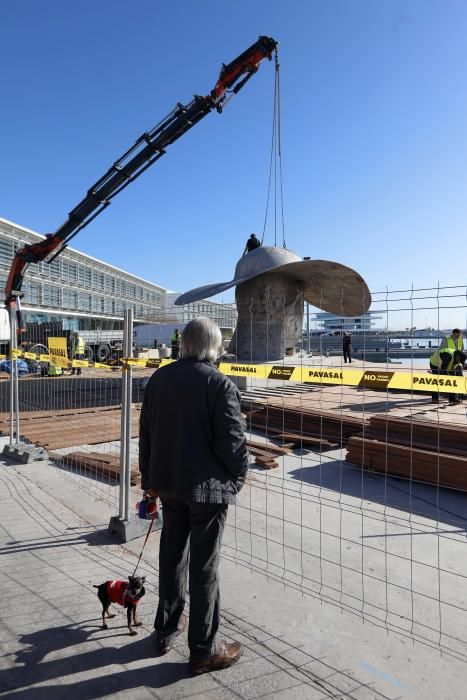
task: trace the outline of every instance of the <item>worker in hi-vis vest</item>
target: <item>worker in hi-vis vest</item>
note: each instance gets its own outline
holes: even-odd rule
[[[466,359],[466,355],[459,350],[455,350],[451,348],[441,348],[433,353],[430,358],[430,368],[433,374],[446,375],[462,376],[462,369]],[[448,395],[442,394],[445,398],[448,397],[450,405],[455,405],[461,403],[461,395],[452,393]],[[432,394],[432,402],[438,404],[440,393]]]
[[[75,330],[72,334],[71,343],[71,358],[78,360],[85,360],[85,344],[83,339]],[[82,367],[72,367],[71,374],[74,375],[74,374],[81,375]]]
[[[175,329],[171,337],[171,358],[177,360],[180,354],[181,335],[179,329]]]
[[[444,337],[439,348],[440,352],[446,349],[457,350],[464,352],[464,344],[461,332],[459,328],[454,328],[450,336]],[[455,374],[463,375],[463,371],[462,366],[460,366]],[[465,395],[460,395],[458,399],[467,398]]]
[[[460,329],[454,328],[450,336],[444,337],[441,343],[440,347],[440,351],[445,348],[455,350],[464,351],[464,345],[463,340]]]

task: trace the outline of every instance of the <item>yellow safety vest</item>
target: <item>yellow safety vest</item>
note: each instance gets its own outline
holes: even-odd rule
[[[447,353],[451,355],[451,358],[449,364],[446,369],[446,371],[452,370],[454,366],[454,361],[453,359],[455,350],[451,348],[444,348],[441,350],[436,350],[430,358],[430,364],[435,367],[440,368],[442,363],[441,362],[440,353]],[[460,364],[461,363],[456,363],[456,366]]]
[[[85,353],[85,344],[83,339],[79,336],[75,339],[73,339],[73,356],[78,355],[84,355]]]
[[[463,351],[464,349],[463,340],[462,336],[458,336],[460,337],[455,341],[453,337],[451,336],[447,337],[446,338],[447,348],[454,351],[457,350]]]

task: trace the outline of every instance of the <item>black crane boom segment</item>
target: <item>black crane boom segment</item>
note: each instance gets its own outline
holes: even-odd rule
[[[257,70],[260,62],[265,58],[271,59],[273,51],[277,49],[277,42],[269,37],[261,36],[255,43],[229,64],[223,66],[216,85],[209,95],[204,97],[196,95],[189,104],[184,105],[180,103],[161,121],[149,131],[142,134],[131,148],[126,151],[88,191],[86,195],[69,214],[67,219],[56,231],[37,243],[26,245],[17,252],[12,262],[5,289],[5,304],[17,311],[19,329],[23,325],[17,301],[22,295],[21,290],[25,273],[30,262],[37,263],[44,260],[50,262],[63,251],[70,240],[108,206],[113,198],[161,157],[166,152],[166,148],[180,138],[205,116],[214,109],[220,112],[229,91],[237,93]]]

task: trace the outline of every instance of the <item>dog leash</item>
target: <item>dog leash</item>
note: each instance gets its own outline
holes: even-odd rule
[[[156,516],[158,516],[158,512],[157,507],[152,516],[152,517],[142,548],[135,568],[133,572],[132,576],[135,576],[135,574],[140,563],[143,552],[148,539],[152,529]]]

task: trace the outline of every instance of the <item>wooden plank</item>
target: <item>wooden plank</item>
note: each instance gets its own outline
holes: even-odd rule
[[[39,418],[21,420],[20,424],[22,437],[27,441],[50,450],[84,444],[97,444],[120,439],[120,408],[97,412],[93,409],[83,411],[71,412],[66,411],[57,416],[49,413]],[[137,437],[139,433],[139,414],[135,412],[132,417],[131,430],[131,437]]]
[[[311,408],[306,406],[302,398],[294,402],[289,399],[282,401],[270,400],[266,403],[256,401],[250,402],[242,402],[248,410],[255,410],[257,413],[266,412],[270,415],[281,415],[286,414],[302,416],[306,419],[314,419],[331,421],[340,423],[343,422],[349,425],[357,426],[361,426],[370,422],[361,416],[355,416],[341,410],[328,411],[315,407]]]
[[[118,455],[107,455],[100,453],[73,452],[65,455],[61,455],[57,453],[49,453],[50,458],[76,469],[82,469],[108,477],[117,481],[120,479],[120,460]],[[130,475],[130,484],[134,486],[138,484],[140,480],[140,475],[138,469],[132,464]]]
[[[255,441],[251,439],[247,439],[247,445],[250,447],[254,447],[279,455],[290,454],[290,449],[284,445],[280,447],[280,446],[268,444],[263,443],[265,442]]]
[[[35,420],[48,419],[52,421],[68,416],[73,416],[88,414],[120,412],[120,406],[115,405],[113,406],[104,406],[83,408],[63,409],[53,409],[41,411],[21,411],[21,423]],[[4,424],[9,425],[9,412],[0,412],[0,428],[3,429]],[[133,409],[140,412],[141,404],[133,404]]]
[[[467,455],[467,426],[439,424],[434,426],[432,422],[417,420],[410,418],[397,418],[377,415],[371,417],[369,430],[365,432],[365,437],[374,438],[384,441],[424,449],[429,449],[439,452],[463,455]]]
[[[405,417],[394,417],[386,414],[380,415],[378,414],[371,417],[370,421],[370,425],[384,424],[388,423],[393,426],[399,426],[401,430],[409,429],[413,431],[422,430],[433,430],[434,427],[441,434],[447,436],[454,436],[462,433],[467,439],[467,425],[455,424],[447,424],[441,423],[433,425],[433,421],[428,421],[415,418],[411,416]]]
[[[264,458],[275,459],[276,455],[266,450],[263,450],[255,447],[251,447],[250,446],[249,451],[252,455],[257,456]]]
[[[256,417],[251,423],[252,427],[262,430],[274,436],[287,434],[302,435],[307,437],[340,444],[345,443],[350,435],[361,432],[362,427],[359,423],[358,428],[342,426],[341,425],[333,426],[326,423],[318,423],[314,426],[301,420],[275,422],[270,416],[268,419],[260,420]]]
[[[268,459],[257,456],[254,463],[267,469],[277,468],[279,466],[277,462],[273,459]]]
[[[276,438],[281,438],[292,441],[296,444],[299,443],[316,445],[324,447],[328,449],[334,449],[339,447],[340,443],[327,441],[328,440],[310,436],[309,435],[305,435],[290,433],[278,433]]]
[[[352,437],[349,441],[346,460],[362,468],[382,473],[406,478],[414,481],[418,481],[467,491],[467,457],[412,448],[408,447],[360,437]]]
[[[281,447],[285,449],[287,449],[287,453],[292,453],[295,447],[295,443],[292,441],[288,442],[284,442],[281,438],[276,437],[278,436],[271,436],[271,439],[278,440],[281,442]]]

